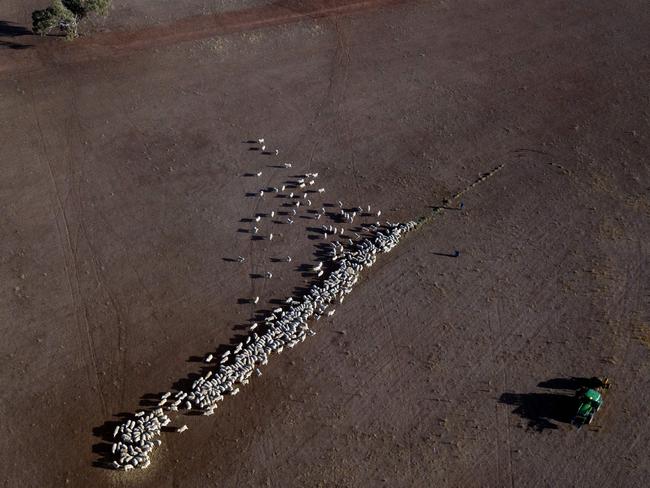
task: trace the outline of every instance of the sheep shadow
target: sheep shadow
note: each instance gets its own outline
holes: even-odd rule
[[[117,426],[122,424],[126,419],[134,417],[131,413],[122,412],[115,415],[113,420],[109,420],[100,425],[93,428],[92,432],[100,441],[92,445],[91,450],[98,458],[91,464],[95,467],[106,469],[112,469],[112,463],[114,459],[112,451],[112,447],[114,440],[113,434]]]

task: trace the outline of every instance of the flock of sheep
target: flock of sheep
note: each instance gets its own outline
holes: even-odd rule
[[[341,303],[357,282],[362,271],[374,263],[378,254],[388,252],[399,242],[403,234],[414,229],[419,224],[412,221],[403,224],[378,223],[367,228],[370,233],[367,237],[357,236],[357,240],[348,239],[344,245],[339,241],[331,242],[328,257],[313,267],[315,275],[323,280],[315,283],[303,296],[288,298],[283,307],[276,308],[265,317],[263,321],[251,324],[249,335],[233,349],[225,352],[218,360],[211,354],[204,359],[208,363],[217,363],[214,368],[196,380],[188,391],[168,392],[161,396],[158,407],[150,413],[141,412],[135,413],[135,418],[118,425],[114,432],[115,441],[112,447],[114,457],[112,468],[119,469],[148,468],[150,461],[149,457],[154,447],[160,445],[160,429],[171,421],[162,410],[173,411],[181,410],[199,412],[205,415],[212,415],[226,395],[237,395],[241,386],[248,384],[253,375],[261,376],[260,366],[266,365],[272,353],[282,353],[285,347],[292,348],[307,337],[316,334],[309,326],[309,319],[319,320],[323,315],[330,316],[334,314],[333,303]],[[354,218],[354,211],[341,210],[342,219],[350,223]],[[337,234],[337,229],[327,227],[323,233]],[[188,426],[183,425],[175,430],[182,433]]]
[[[114,428],[113,437],[117,439],[113,444],[111,450],[115,459],[112,464],[112,468],[128,470],[135,468],[146,468],[150,465],[149,453],[154,447],[161,445],[161,440],[156,438],[160,435],[161,428],[169,424],[170,418],[164,413],[161,407],[149,413],[138,412],[135,417]]]

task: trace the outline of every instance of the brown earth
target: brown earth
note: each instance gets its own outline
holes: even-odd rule
[[[649,177],[648,172],[650,12],[641,1],[349,2],[179,2],[173,12],[166,2],[117,2],[111,17],[88,24],[85,37],[71,43],[27,34],[29,11],[46,3],[11,0],[0,5],[0,204],[0,321],[4,338],[0,350],[0,479],[5,487],[397,486],[402,487],[600,486],[641,487],[650,479],[648,459],[650,382],[648,296]],[[431,214],[431,208],[501,163],[504,168],[463,194],[464,210],[446,210],[377,262],[332,318],[316,323],[317,336],[271,360],[263,373],[210,417],[177,417],[191,429],[183,435],[165,434],[150,469],[126,474],[98,467],[107,424],[202,367],[195,359],[232,341],[257,308],[237,301],[259,294],[263,310],[312,280],[297,269],[315,258],[314,221],[298,218],[295,225],[263,223],[278,236],[272,241],[251,241],[249,217],[278,207],[278,200],[245,196],[266,185],[278,186],[294,172],[318,171],[326,193],[316,201],[374,206],[390,222]],[[569,378],[608,375],[614,384],[592,426],[578,431],[568,425],[566,412]],[[261,136],[281,151],[278,158],[249,151],[244,141]],[[284,161],[293,161],[292,171],[273,167]],[[290,253],[292,264],[270,262]],[[272,280],[250,277],[270,269]],[[246,255],[245,265],[223,260]],[[261,169],[262,178],[241,176]]]

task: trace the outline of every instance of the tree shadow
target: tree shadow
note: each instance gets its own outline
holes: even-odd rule
[[[15,43],[13,42],[0,40],[0,49],[3,48],[18,50],[28,49],[34,46],[32,45]]]
[[[0,36],[5,37],[16,37],[29,35],[33,35],[32,31],[22,26],[14,24],[15,23],[0,20]]]
[[[33,35],[32,31],[22,26],[6,21],[0,20],[0,37],[4,37],[13,38],[23,36],[31,36]],[[4,48],[16,50],[20,50],[27,49],[34,46],[27,44],[18,43],[11,40],[0,40],[0,49]]]

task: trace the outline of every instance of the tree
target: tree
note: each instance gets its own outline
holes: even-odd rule
[[[46,35],[52,30],[57,28],[64,32],[69,40],[78,36],[77,29],[78,21],[76,16],[63,4],[62,0],[54,0],[51,6],[43,10],[37,10],[32,13],[33,27],[33,31],[37,34]]]
[[[33,28],[34,33],[42,35],[46,35],[54,29],[57,28],[65,33],[67,39],[71,40],[78,36],[78,25],[80,21],[90,13],[96,13],[102,15],[106,14],[110,6],[110,0],[53,0],[52,6],[42,10],[32,12]]]
[[[95,13],[105,15],[110,7],[110,0],[62,0],[64,6],[81,19],[90,13]]]
[[[53,29],[59,25],[59,21],[53,7],[48,7],[47,9],[37,10],[32,13],[33,33],[41,35],[46,35]]]

